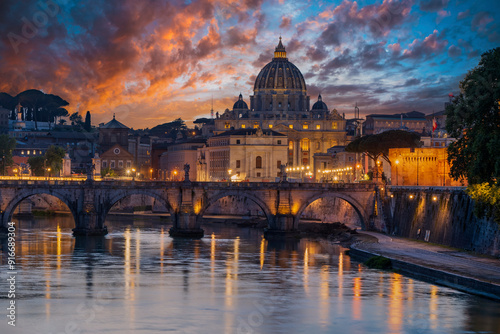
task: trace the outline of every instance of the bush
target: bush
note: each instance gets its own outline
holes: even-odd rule
[[[387,270],[392,269],[392,264],[391,260],[382,256],[374,256],[365,262],[365,265],[369,267],[370,268]]]

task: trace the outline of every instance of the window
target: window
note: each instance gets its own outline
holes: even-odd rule
[[[319,130],[321,129],[321,127],[318,123],[318,125],[316,125],[316,129]]]
[[[308,124],[303,124],[303,129],[308,129]]]
[[[268,126],[270,129],[273,128],[273,124],[269,124]]]
[[[107,162],[108,161],[104,160],[102,162],[102,168],[107,168]]]
[[[277,164],[277,168],[280,169],[282,164],[280,159],[279,161],[278,159]]]
[[[111,169],[115,168],[115,160],[111,160],[110,164],[110,168],[113,168]]]
[[[242,142],[239,140],[240,139],[236,140],[236,144],[240,144]]]
[[[316,142],[316,150],[319,150],[320,148],[320,142],[318,142],[320,141]]]
[[[229,122],[225,122],[224,128],[227,129],[231,128],[230,127],[230,123]]]
[[[309,143],[310,143],[309,139],[305,138],[301,141],[301,147],[302,151],[309,151]]]
[[[246,127],[246,124],[242,124],[241,127],[243,129],[247,128]]]
[[[259,128],[259,123],[258,122],[254,122],[254,124],[253,128]]]
[[[261,177],[261,173],[257,173],[257,177]]]
[[[261,167],[262,169],[262,158],[261,156],[257,156],[256,159],[256,168],[260,169]]]
[[[293,124],[289,124],[289,128],[292,129],[293,129]]]
[[[131,166],[131,161],[129,160],[127,160],[126,165],[127,168],[130,168]]]
[[[278,145],[281,145],[282,143],[281,139],[280,141],[279,139],[277,142]]]
[[[123,168],[123,162],[124,161],[120,160],[118,162],[118,168]]]
[[[337,128],[338,130],[338,123],[336,122],[332,122],[332,129],[336,130]]]
[[[294,145],[293,141],[289,141],[289,150],[293,150],[294,149]]]
[[[236,168],[240,168],[241,166],[241,161],[240,160],[236,160]]]

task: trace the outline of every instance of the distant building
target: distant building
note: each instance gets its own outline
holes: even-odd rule
[[[197,169],[198,181],[216,181],[225,180],[242,181],[247,180],[252,182],[267,181],[275,181],[277,177],[281,176],[280,166],[285,164],[287,160],[288,148],[288,143],[286,135],[268,129],[264,130],[260,128],[251,128],[226,131],[208,139],[207,146],[198,150],[198,156]]]
[[[99,127],[99,137],[98,141],[99,147],[101,152],[105,152],[117,144],[124,149],[128,149],[128,142],[129,128],[115,119],[115,115],[113,115],[113,119],[109,122]]]
[[[313,170],[315,182],[353,182],[360,179],[361,175],[359,168],[356,161],[356,153],[346,152],[345,150],[345,146],[335,146],[328,149],[326,153],[318,153],[314,155],[314,168]]]
[[[407,148],[398,148],[389,150],[389,158],[391,162],[391,185],[408,186],[460,186],[467,185],[466,180],[456,181],[449,177],[450,166],[447,160],[447,152],[446,147],[434,148],[436,147],[418,148],[413,149]]]
[[[190,164],[190,170],[189,177],[191,181],[197,181],[197,150],[206,145],[206,139],[190,139],[182,142],[171,144],[168,146],[168,150],[161,154],[159,164],[159,175],[161,175],[163,180],[182,180],[184,177],[184,164]]]
[[[129,136],[128,141],[128,152],[134,156],[134,165],[141,174],[148,178],[152,177],[151,166],[151,152],[152,142],[150,136],[142,136],[137,135],[133,136]]]
[[[330,110],[320,94],[317,101],[310,108],[310,98],[307,94],[306,82],[301,72],[287,57],[287,53],[280,38],[271,61],[263,67],[256,77],[249,107],[240,94],[232,109],[228,109],[221,115],[217,114],[215,120],[215,135],[230,130],[240,130],[261,128],[265,131],[271,130],[283,134],[287,137],[288,152],[282,163],[289,167],[304,168],[313,166],[313,157],[315,153],[326,153],[327,149],[333,146],[345,144],[346,140],[345,125],[346,121],[335,109]]]
[[[118,175],[125,176],[131,175],[133,166],[133,162],[134,158],[132,154],[131,154],[121,146],[119,144],[115,144],[115,145],[105,152],[100,155],[101,161],[101,169],[103,170],[108,168],[115,171]],[[129,170],[129,173],[126,171]]]
[[[413,110],[412,112],[395,114],[371,114],[366,116],[366,120],[363,125],[363,134],[365,135],[382,133],[384,131],[400,129],[422,133],[428,130],[427,125],[427,121],[424,114]]]

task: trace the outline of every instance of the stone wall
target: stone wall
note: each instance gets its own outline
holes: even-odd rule
[[[495,256],[500,256],[500,226],[491,219],[484,218],[478,219],[473,213],[474,201],[460,188],[391,187],[393,197],[387,196],[384,205],[388,207],[392,217],[386,217],[386,222],[389,234],[423,240],[431,242]]]
[[[359,217],[351,205],[343,199],[337,198],[323,198],[315,201],[306,208],[302,214],[301,219],[315,219],[319,220],[323,223],[331,223],[340,222],[351,227],[361,227],[361,223]]]

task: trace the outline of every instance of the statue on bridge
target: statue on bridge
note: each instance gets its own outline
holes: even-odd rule
[[[281,177],[280,182],[286,182],[287,180],[286,165],[282,164],[280,165]]]
[[[184,170],[185,174],[184,179],[185,182],[189,182],[190,181],[189,176],[190,165],[187,162],[184,166]]]

